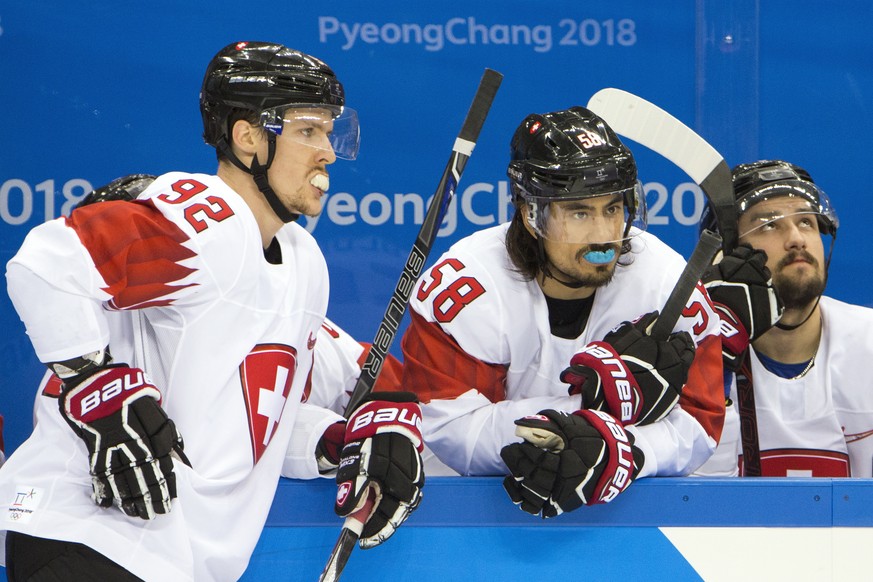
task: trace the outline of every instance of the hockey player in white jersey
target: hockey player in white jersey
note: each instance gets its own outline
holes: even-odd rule
[[[715,456],[698,471],[702,475],[757,475],[770,476],[873,477],[873,384],[858,363],[873,358],[873,310],[823,296],[838,227],[838,218],[827,195],[803,168],[782,160],[762,160],[733,168],[733,183],[739,209],[740,248],[709,270],[703,279],[724,319],[726,368],[738,370],[730,393],[724,434]],[[741,439],[740,399],[748,401],[746,429]],[[701,220],[701,228],[716,228],[713,212],[708,208]]]
[[[416,391],[423,405],[425,442],[442,461],[463,475],[507,475],[504,484],[512,500],[526,511],[548,517],[589,504],[608,502],[638,477],[689,474],[711,456],[721,432],[724,407],[718,319],[703,288],[698,285],[668,341],[657,341],[646,333],[685,266],[681,256],[645,231],[645,204],[633,156],[604,121],[583,107],[527,117],[513,135],[508,173],[517,211],[510,223],[483,230],[458,242],[421,278],[411,301],[411,323],[403,337],[404,387]]]
[[[329,184],[327,167],[339,157],[355,159],[359,141],[357,115],[346,106],[342,85],[325,62],[272,42],[239,42],[223,48],[208,65],[200,96],[206,142],[218,150],[217,175],[174,172],[157,177],[133,202],[110,201],[88,205],[34,229],[7,267],[8,290],[38,356],[50,369],[35,401],[35,430],[0,469],[0,534],[10,579],[145,580],[235,580],[242,575],[262,529],[280,477],[312,478],[336,472],[339,494],[334,510],[343,517],[352,513],[374,488],[381,494],[360,538],[362,547],[373,547],[388,538],[418,504],[424,477],[421,468],[420,410],[413,395],[375,394],[346,420],[334,411],[302,401],[319,330],[325,315],[329,288],[325,261],[314,239],[294,221],[300,214],[318,215]]]

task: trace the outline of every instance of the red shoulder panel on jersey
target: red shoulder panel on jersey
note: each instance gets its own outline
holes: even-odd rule
[[[438,324],[428,322],[412,310],[411,323],[402,339],[402,347],[404,360],[402,380],[403,389],[417,394],[422,403],[435,399],[449,399],[457,397],[473,388],[477,390],[492,402],[505,400],[505,384],[507,369],[505,365],[485,363],[466,353],[451,336],[444,332]]]
[[[680,406],[698,421],[710,436],[719,441],[722,433],[725,412],[724,381],[720,336],[710,335],[703,338],[697,346],[694,360],[689,370],[688,379],[679,401]]]
[[[167,296],[189,285],[171,285],[190,274],[193,270],[178,263],[195,255],[194,251],[182,245],[189,238],[178,226],[166,218],[150,201],[118,202],[110,201],[79,208],[66,219],[66,224],[76,232],[108,286],[105,291],[113,296],[111,306],[120,309],[165,305],[173,301]]]

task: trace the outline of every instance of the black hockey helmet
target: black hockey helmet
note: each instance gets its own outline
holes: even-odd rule
[[[97,188],[88,193],[85,197],[74,206],[74,210],[95,203],[110,201],[131,201],[136,199],[140,193],[147,189],[156,178],[156,176],[148,174],[133,174],[117,178],[106,185]]]
[[[293,105],[319,105],[339,114],[344,106],[344,88],[330,67],[317,58],[279,44],[263,42],[238,42],[227,46],[214,56],[205,73],[200,95],[200,103],[206,143],[216,146],[222,136],[227,136],[229,115],[236,110],[249,111],[259,115],[266,111],[275,111]]]
[[[595,197],[616,193],[623,195],[627,217],[626,237],[632,224],[644,230],[646,222],[645,198],[637,174],[637,168],[633,155],[603,119],[584,107],[576,106],[568,109],[544,114],[531,114],[524,119],[512,137],[510,160],[507,172],[515,206],[527,204],[536,216],[528,219],[541,222],[550,202]],[[539,232],[538,225],[530,224]]]
[[[755,162],[737,165],[732,170],[733,189],[739,216],[758,203],[772,198],[790,196],[805,200],[809,203],[811,212],[815,213],[821,233],[835,238],[839,224],[838,218],[827,195],[816,185],[808,172],[799,166],[782,160],[761,160]],[[718,226],[714,210],[708,202],[699,221],[700,230],[707,229],[718,232]]]
[[[789,197],[801,200],[808,205],[808,209],[800,210],[800,214],[815,214],[821,236],[828,235],[832,238],[825,260],[824,272],[827,279],[839,223],[838,218],[827,195],[816,185],[808,172],[795,164],[779,160],[761,160],[755,162],[737,165],[732,170],[732,179],[738,217],[758,203],[776,198]],[[718,226],[714,210],[708,203],[700,219],[700,230],[706,229],[718,231]],[[814,306],[801,322],[793,324],[785,324],[780,321],[775,324],[777,328],[790,331],[803,325],[815,312]],[[769,223],[785,217],[781,216],[767,216],[761,223],[744,233],[739,233],[740,237]],[[814,305],[818,305],[819,296]]]
[[[357,156],[360,136],[356,111],[346,107],[343,87],[330,67],[317,58],[279,44],[263,42],[236,42],[225,47],[213,57],[205,73],[200,94],[200,105],[204,128],[204,140],[237,167],[250,174],[277,216],[285,223],[299,218],[283,205],[269,184],[267,173],[275,154],[276,136],[282,134],[287,110],[312,108],[330,111],[333,127],[327,132],[331,148],[338,158],[353,159]],[[269,148],[266,161],[262,162],[255,157],[250,168],[239,160],[231,149],[231,123],[246,116],[258,117],[258,122],[266,129]],[[326,121],[313,113],[308,120],[314,123]]]

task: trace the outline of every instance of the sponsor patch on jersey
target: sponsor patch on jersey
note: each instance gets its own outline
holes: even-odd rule
[[[43,489],[26,485],[17,485],[13,498],[7,507],[6,522],[20,523],[24,524],[29,522],[38,508],[43,498]]]

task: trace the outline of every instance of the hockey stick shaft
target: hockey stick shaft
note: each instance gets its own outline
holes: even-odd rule
[[[334,582],[338,580],[352,552],[375,503],[375,493],[370,489],[367,501],[362,508],[352,514],[345,520],[344,525],[326,564],[320,576],[319,581],[324,582]]]
[[[714,209],[725,252],[729,252],[737,245],[737,214],[730,169],[721,155],[705,140],[683,123],[659,107],[633,94],[614,88],[606,88],[595,93],[588,102],[588,108],[605,120],[610,127],[619,134],[645,146],[665,157],[688,174],[701,189]]]
[[[467,162],[475,146],[494,98],[503,78],[502,74],[486,68],[448,160],[420,230],[410,252],[362,369],[345,410],[346,419],[354,411],[373,389],[386,357],[408,306],[409,299],[435,240],[437,232],[455,192]],[[319,580],[325,582],[338,580],[356,544],[370,511],[366,507],[346,519],[343,528]]]
[[[750,351],[747,351],[743,357],[743,362],[740,369],[736,375],[737,393],[740,421],[741,444],[743,456],[743,470],[742,475],[746,477],[760,477],[762,473],[760,450],[758,436],[756,406],[755,401]]]
[[[722,243],[722,239],[719,235],[708,230],[704,230],[677,282],[662,309],[650,333],[653,338],[663,341],[669,337],[690,297],[697,285],[706,268],[710,265],[712,260]]]
[[[437,231],[452,199],[467,161],[473,150],[496,93],[502,80],[502,75],[494,70],[486,69],[445,168],[420,230],[410,252],[362,369],[361,373],[346,407],[346,418],[372,390],[407,308],[409,299],[436,237]]]

